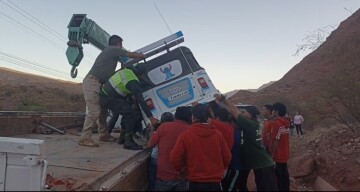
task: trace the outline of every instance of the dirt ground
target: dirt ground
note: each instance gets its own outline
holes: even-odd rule
[[[343,127],[334,126],[332,127],[320,127],[311,132],[306,130],[303,138],[297,137],[296,133],[291,138],[291,158],[289,162],[289,169],[290,175],[296,183],[298,190],[304,191],[312,190],[315,178],[319,176],[335,188],[342,191],[360,191],[360,135],[352,132]]]

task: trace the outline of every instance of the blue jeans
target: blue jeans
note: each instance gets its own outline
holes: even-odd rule
[[[155,191],[187,191],[188,189],[188,182],[184,180],[165,180],[167,181],[157,179],[155,183]]]
[[[157,170],[157,160],[158,159],[150,157],[149,173],[149,191],[155,191],[155,185]]]

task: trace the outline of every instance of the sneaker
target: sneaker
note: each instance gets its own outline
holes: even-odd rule
[[[99,147],[99,144],[92,139],[91,138],[87,138],[85,139],[81,139],[78,141],[78,145],[80,145],[90,147]]]
[[[99,139],[99,141],[106,142],[115,142],[117,139],[108,134],[100,134]]]
[[[132,141],[133,142],[125,142],[123,147],[124,149],[133,150],[142,150],[143,148],[143,147]]]

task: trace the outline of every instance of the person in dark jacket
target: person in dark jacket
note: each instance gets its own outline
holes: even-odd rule
[[[153,117],[152,113],[148,108],[142,94],[142,88],[140,84],[139,77],[146,74],[148,70],[147,64],[143,63],[139,63],[134,67],[122,69],[116,72],[102,87],[100,93],[100,101],[101,105],[121,115],[125,122],[125,136],[124,149],[135,150],[140,150],[144,148],[133,141],[133,135],[136,129],[136,125],[138,121],[136,112],[127,99],[131,95],[133,95],[143,111],[149,119],[152,125],[158,124],[159,120]]]
[[[233,123],[234,131],[234,142],[232,150],[232,159],[227,172],[223,180],[222,181],[222,186],[224,191],[248,191],[247,184],[248,176],[251,170],[245,166],[241,149],[242,143],[242,132],[241,128],[237,125]]]

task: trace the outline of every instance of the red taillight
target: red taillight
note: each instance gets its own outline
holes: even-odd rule
[[[199,80],[198,81],[201,87],[203,88],[207,88],[208,86],[208,85],[204,78],[202,77],[197,79]]]
[[[150,98],[146,100],[146,105],[147,103],[148,109],[150,109],[151,110],[155,108],[154,104],[151,98]]]

